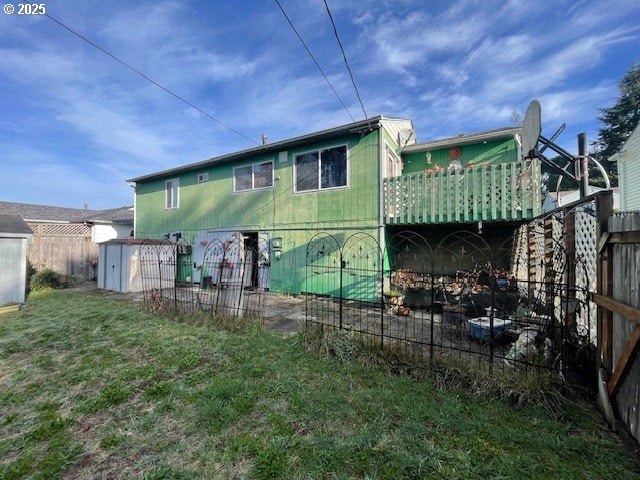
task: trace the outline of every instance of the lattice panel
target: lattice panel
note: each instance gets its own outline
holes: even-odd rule
[[[44,236],[78,237],[91,237],[91,226],[80,224],[30,224],[31,228],[37,235]]]
[[[581,206],[575,215],[575,240],[576,262],[576,285],[590,291],[596,291],[597,257],[596,235],[597,223],[595,212],[595,202],[590,202]],[[582,334],[589,333],[591,338],[596,338],[597,328],[597,308],[580,290],[577,299],[581,302],[582,307],[577,314],[578,327],[583,329]]]
[[[556,214],[552,216],[552,240],[553,238],[552,247],[552,256],[555,274],[553,279],[557,283],[564,283],[566,280],[566,261],[567,263],[566,253],[563,245],[565,233],[564,228],[564,219],[562,214]]]
[[[597,258],[596,245],[596,231],[597,221],[595,215],[595,206],[592,201],[576,212],[575,221],[576,276],[576,282],[578,286],[595,291],[596,285],[596,262]]]

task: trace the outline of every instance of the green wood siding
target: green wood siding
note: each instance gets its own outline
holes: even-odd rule
[[[357,231],[365,231],[376,237],[380,218],[379,193],[379,136],[376,130],[364,136],[352,135],[287,151],[286,161],[280,163],[280,155],[255,156],[242,161],[213,166],[197,171],[136,184],[136,238],[160,238],[167,232],[180,231],[187,242],[193,242],[195,232],[221,229],[267,232],[272,238],[282,237],[283,247],[280,260],[271,260],[270,283],[272,290],[295,293],[305,290],[305,269],[307,244],[315,232],[324,231],[335,233],[340,240]],[[293,167],[295,154],[344,144],[348,145],[348,186],[336,189],[297,193],[293,191]],[[237,193],[233,193],[233,168],[269,160],[274,161],[274,188]],[[180,178],[179,209],[165,209],[165,181],[171,178]],[[202,183],[197,182],[199,173],[208,173],[209,180]]]
[[[505,139],[461,146],[462,151],[462,155],[458,160],[462,163],[463,167],[485,162],[496,163],[514,162],[518,160],[517,155],[517,148],[513,138]],[[402,158],[404,165],[403,174],[416,173],[438,166],[446,168],[450,163],[449,152],[450,147],[431,150],[426,149],[420,152],[403,154]],[[431,152],[431,163],[427,165],[426,158],[426,151]]]
[[[181,231],[191,236],[197,231],[231,227],[241,227],[245,229],[269,229],[286,227],[319,229],[336,226],[377,224],[379,215],[378,198],[378,132],[373,132],[363,138],[356,135],[287,151],[287,161],[280,163],[278,155],[253,157],[244,161],[214,166],[198,171],[147,182],[137,183],[136,190],[137,238],[157,238],[170,231]],[[348,144],[348,186],[339,189],[298,193],[293,192],[293,158],[299,153],[341,144]],[[233,193],[233,168],[268,160],[274,160],[274,187],[262,190]],[[176,177],[180,178],[179,209],[165,210],[165,180]],[[197,182],[198,173],[209,173],[209,181],[201,183]]]

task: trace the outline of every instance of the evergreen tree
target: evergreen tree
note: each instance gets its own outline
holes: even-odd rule
[[[619,83],[620,96],[613,107],[600,109],[601,114],[598,118],[602,126],[599,130],[597,145],[599,149],[596,153],[596,157],[603,165],[608,172],[616,173],[616,164],[608,161],[609,157],[618,151],[640,121],[640,65],[632,65]]]

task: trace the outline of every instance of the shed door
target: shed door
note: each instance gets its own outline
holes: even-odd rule
[[[122,246],[117,244],[112,245],[108,245],[106,249],[106,262],[105,283],[105,287],[107,290],[120,291],[121,287],[121,252]]]
[[[0,305],[7,303],[18,303],[23,301],[23,294],[21,291],[21,277],[26,274],[22,270],[22,239],[4,238],[0,238]]]

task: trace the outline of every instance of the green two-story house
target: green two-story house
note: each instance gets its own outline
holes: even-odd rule
[[[485,232],[509,228],[538,214],[540,207],[540,168],[534,161],[522,161],[519,145],[519,128],[503,129],[426,143],[416,143],[412,122],[405,119],[378,116],[361,121],[213,158],[200,162],[133,178],[128,182],[135,182],[135,237],[140,238],[181,238],[192,245],[193,281],[200,281],[203,252],[209,241],[241,236],[260,246],[255,258],[261,273],[255,279],[259,286],[282,292],[299,293],[305,290],[305,267],[308,242],[318,232],[330,233],[339,243],[358,232],[372,236],[383,249],[387,238],[399,229],[415,229],[426,237],[436,237],[454,223],[458,229],[464,224],[481,225]]]

